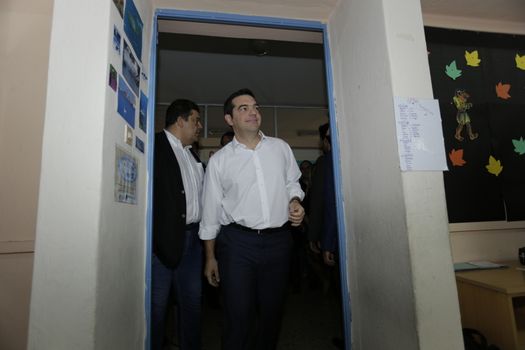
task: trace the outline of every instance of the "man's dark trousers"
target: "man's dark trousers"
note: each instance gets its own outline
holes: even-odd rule
[[[201,309],[202,287],[202,245],[198,235],[198,225],[194,225],[190,230],[186,230],[184,248],[181,261],[175,269],[166,268],[154,254],[152,258],[152,303],[151,308],[152,350],[162,350],[163,346],[164,330],[165,319],[170,292],[170,288],[174,288],[177,304],[177,311],[176,325],[178,329],[180,350],[199,350],[201,346]]]
[[[224,303],[224,336],[222,346],[223,350],[275,350],[277,345],[287,287],[292,244],[291,234],[288,228],[284,228],[276,232],[266,233],[249,232],[230,225],[223,226],[216,240],[216,245],[221,286]],[[253,340],[253,332],[254,320],[256,325],[256,336]]]

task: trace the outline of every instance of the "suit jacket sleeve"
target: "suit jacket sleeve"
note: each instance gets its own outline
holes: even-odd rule
[[[154,159],[153,188],[153,252],[165,266],[172,268],[176,267],[181,259],[184,242],[186,205],[184,190],[180,169],[175,156],[164,131],[157,134],[155,138]]]

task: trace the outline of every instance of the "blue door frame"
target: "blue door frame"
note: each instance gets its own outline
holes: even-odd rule
[[[146,251],[146,268],[145,312],[147,326],[145,344],[145,349],[150,350],[150,344],[151,268],[152,236],[152,224],[153,160],[154,121],[156,77],[157,45],[158,19],[166,19],[190,21],[213,23],[250,25],[258,27],[270,27],[274,28],[318,31],[323,33],[323,43],[324,47],[327,87],[329,105],[330,131],[332,141],[332,152],[334,160],[340,160],[340,146],[336,125],[332,72],[327,25],[321,22],[268,17],[239,15],[233,14],[167,9],[157,9],[154,14],[153,21],[150,54],[150,68],[148,113],[151,117],[147,121],[148,136],[147,161],[148,182],[147,187],[147,228]],[[346,350],[351,350],[351,318],[350,297],[348,287],[348,277],[345,227],[340,162],[334,161],[334,169],[339,237],[340,270],[342,297],[344,331]]]

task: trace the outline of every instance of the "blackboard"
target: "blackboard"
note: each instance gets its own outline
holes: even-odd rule
[[[449,223],[510,220],[525,220],[525,36],[434,28],[426,27],[425,31],[434,97],[439,101],[449,171],[444,172],[444,177]]]

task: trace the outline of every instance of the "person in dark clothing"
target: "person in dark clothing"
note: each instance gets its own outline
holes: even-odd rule
[[[151,350],[163,350],[166,313],[169,303],[169,296],[173,291],[177,304],[177,325],[180,350],[200,350],[202,267],[202,245],[198,236],[199,224],[201,217],[201,198],[204,174],[204,168],[191,146],[198,138],[202,126],[200,122],[199,107],[192,101],[180,99],[173,102],[167,110],[165,129],[155,136],[153,187],[153,236],[151,312]]]

